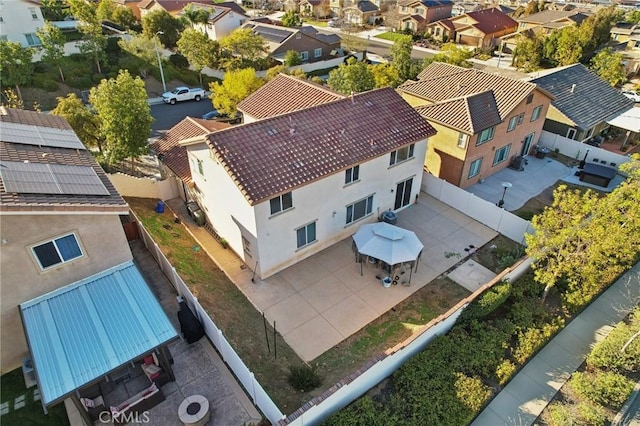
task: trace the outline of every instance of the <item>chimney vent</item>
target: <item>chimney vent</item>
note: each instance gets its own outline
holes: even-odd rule
[[[576,84],[572,84],[571,91],[571,93],[574,93],[575,92]]]

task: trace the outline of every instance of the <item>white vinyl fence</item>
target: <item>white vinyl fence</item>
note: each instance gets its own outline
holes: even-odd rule
[[[122,173],[112,173],[107,175],[112,184],[115,186],[119,194],[123,196],[159,199],[165,201],[179,196],[178,190],[174,179],[159,180],[154,178],[140,178]]]
[[[173,267],[143,226],[138,220],[139,233],[148,250],[154,257],[176,290],[178,294],[182,296],[189,307],[202,324],[208,337],[211,340],[225,362],[230,368],[241,383],[253,402],[272,423],[276,423],[285,417],[255,378],[253,373],[246,366],[206,312]]]
[[[615,167],[623,163],[630,161],[630,157],[611,152],[604,149],[588,145],[547,131],[542,131],[539,142],[539,144],[552,150],[558,149],[560,153],[569,157],[574,158],[578,161],[583,160],[588,148],[589,152],[586,161],[592,163],[596,158],[600,164]]]
[[[424,171],[421,190],[428,194],[494,230],[521,244],[524,244],[524,237],[525,233],[534,233],[531,223],[479,197],[428,173]]]

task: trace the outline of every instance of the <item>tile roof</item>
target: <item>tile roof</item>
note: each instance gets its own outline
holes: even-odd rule
[[[342,99],[209,134],[208,143],[218,161],[222,164],[250,204],[254,204],[361,163],[386,154],[403,146],[423,140],[436,133],[435,129],[391,88],[384,88],[354,95],[350,98]]]
[[[344,98],[344,96],[322,86],[284,74],[280,74],[238,104],[238,110],[257,119],[261,119],[278,115],[298,110]]]
[[[373,2],[366,0],[364,1],[359,1],[355,6],[357,9],[364,13],[377,11],[380,9]]]
[[[511,28],[518,28],[518,22],[496,8],[490,8],[465,14],[478,22],[478,23],[472,26],[476,28],[485,34],[489,34]]]
[[[341,37],[337,34],[325,34],[318,31],[315,27],[311,26],[304,26],[298,29],[300,32],[305,34],[327,44],[337,44],[336,48],[340,48]]]
[[[608,119],[617,114],[627,110],[633,106],[633,101],[625,97],[621,93],[583,65],[579,63],[547,72],[543,76],[530,80],[555,96],[552,105],[571,120],[580,128],[586,130]]]
[[[520,22],[542,24],[544,24],[564,19],[581,12],[576,9],[571,11],[555,10],[545,10],[526,16],[518,18],[519,23]]]
[[[425,118],[430,121],[439,123],[471,135],[498,124],[503,121],[498,113],[496,101],[492,90],[487,91],[455,99],[445,101],[429,105],[416,107],[416,110]]]
[[[186,117],[167,132],[158,138],[152,143],[152,147],[158,156],[162,156],[162,162],[187,184],[191,181],[191,173],[185,146],[178,145],[180,141],[199,136],[204,136],[212,132],[230,127],[228,123],[217,122],[212,120],[203,120],[190,117]]]
[[[0,131],[0,161],[11,162],[23,162],[47,164],[55,164],[91,167],[96,173],[102,183],[108,191],[110,195],[83,195],[28,193],[7,193],[3,180],[0,176],[0,213],[25,212],[29,213],[57,211],[62,212],[76,211],[85,212],[95,212],[124,213],[128,212],[128,206],[118,193],[106,174],[96,161],[88,150],[73,149],[6,142],[2,140],[2,134]],[[72,129],[64,118],[47,114],[30,111],[1,108],[0,113],[0,123],[5,122],[19,123],[39,127],[50,127],[62,129]]]
[[[151,7],[153,3],[156,3],[168,12],[173,13],[177,12],[181,10],[189,4],[193,2],[193,0],[144,0],[137,5],[141,9],[146,9]],[[202,0],[198,3],[209,3]]]
[[[492,90],[494,95],[500,117],[504,120],[517,105],[536,88],[535,84],[498,75],[474,69],[460,67],[443,63],[436,62],[431,64],[418,75],[419,81],[408,81],[399,86],[398,90],[424,99],[433,103],[466,96]]]

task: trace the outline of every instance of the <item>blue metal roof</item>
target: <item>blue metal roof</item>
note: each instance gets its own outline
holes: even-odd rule
[[[36,373],[42,401],[45,406],[57,401],[70,393],[128,362],[177,337],[177,332],[135,265],[130,261],[117,266],[29,301],[21,305],[23,323]]]

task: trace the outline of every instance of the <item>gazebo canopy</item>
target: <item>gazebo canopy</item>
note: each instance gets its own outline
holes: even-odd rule
[[[359,254],[369,256],[380,260],[392,266],[398,264],[408,262],[415,262],[419,257],[424,247],[414,232],[383,222],[368,224],[362,225],[358,231],[352,236]]]
[[[177,338],[177,332],[135,265],[129,261],[77,282],[66,286],[22,304],[20,310],[42,400],[45,407],[58,402],[76,390],[98,379],[115,369]]]

